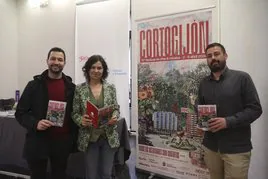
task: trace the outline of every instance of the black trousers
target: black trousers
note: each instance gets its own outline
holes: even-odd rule
[[[31,171],[31,179],[48,179],[46,178],[55,179],[65,179],[66,177],[66,171],[68,160],[68,159],[70,152],[70,145],[69,140],[63,139],[58,140],[54,140],[52,139],[49,143],[49,147],[48,155],[46,158],[42,158],[28,159],[27,160],[28,165]],[[50,164],[50,170],[48,170],[48,160]],[[47,173],[49,173],[50,177],[47,176]]]
[[[66,173],[67,163],[68,159],[65,157],[60,157],[52,156],[54,157],[49,157],[50,163],[50,178],[53,179],[65,179],[66,177]],[[48,178],[47,173],[48,159],[38,159],[36,160],[27,160],[29,167],[31,171],[31,179],[46,179]]]

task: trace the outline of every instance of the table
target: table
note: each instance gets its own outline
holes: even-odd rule
[[[16,121],[14,117],[0,117],[0,170],[16,173],[27,175],[30,173],[28,168],[27,163],[22,157],[23,149],[25,138],[26,130]],[[128,159],[130,155],[130,150],[129,137],[126,122],[124,118],[121,118],[118,122],[118,128],[117,128],[120,138],[120,146],[115,156],[115,164],[124,164]],[[67,175],[70,177],[80,178],[84,178],[85,171],[84,154],[85,153],[79,152],[70,155],[67,168]]]

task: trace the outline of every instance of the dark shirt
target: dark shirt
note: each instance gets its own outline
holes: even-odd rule
[[[64,81],[61,77],[61,79],[52,79],[48,78],[47,80],[48,96],[49,100],[60,101],[65,101],[65,90]],[[70,116],[66,116],[65,114],[63,126],[61,127],[53,127],[49,128],[50,137],[55,138],[67,138],[69,134],[70,128],[69,130],[69,125],[68,121],[71,120],[66,118]]]
[[[227,128],[219,131],[215,133],[210,132],[206,132],[204,137],[203,144],[208,148],[214,151],[219,151],[222,153],[238,153],[247,152],[252,149],[251,138],[251,133],[250,124],[258,118],[262,113],[262,109],[256,89],[253,82],[251,78],[247,73],[240,71],[233,70],[226,68],[219,80],[214,80],[212,74],[204,79],[200,84],[198,97],[199,99],[199,104],[216,104],[217,108],[217,116],[226,118]]]

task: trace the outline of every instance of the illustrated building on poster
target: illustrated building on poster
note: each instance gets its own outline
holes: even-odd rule
[[[164,132],[171,133],[178,130],[178,119],[174,112],[154,112],[153,115],[153,122],[154,130],[157,132]]]

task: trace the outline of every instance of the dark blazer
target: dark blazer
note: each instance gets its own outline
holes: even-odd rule
[[[48,105],[48,91],[46,83],[46,79],[48,78],[48,72],[46,69],[41,75],[34,76],[34,80],[30,81],[25,88],[19,101],[17,107],[16,111],[15,116],[17,120],[27,131],[24,148],[23,156],[27,159],[34,159],[47,158],[49,154],[51,145],[51,137],[49,137],[49,129],[44,131],[37,131],[37,125],[40,120],[46,118],[47,109]],[[69,153],[76,150],[77,132],[78,128],[71,118],[73,98],[75,87],[70,77],[63,74],[63,78],[65,87],[65,100],[67,103],[65,116],[67,117],[70,129],[70,134],[66,140],[62,144],[67,146],[62,146],[60,152]]]

